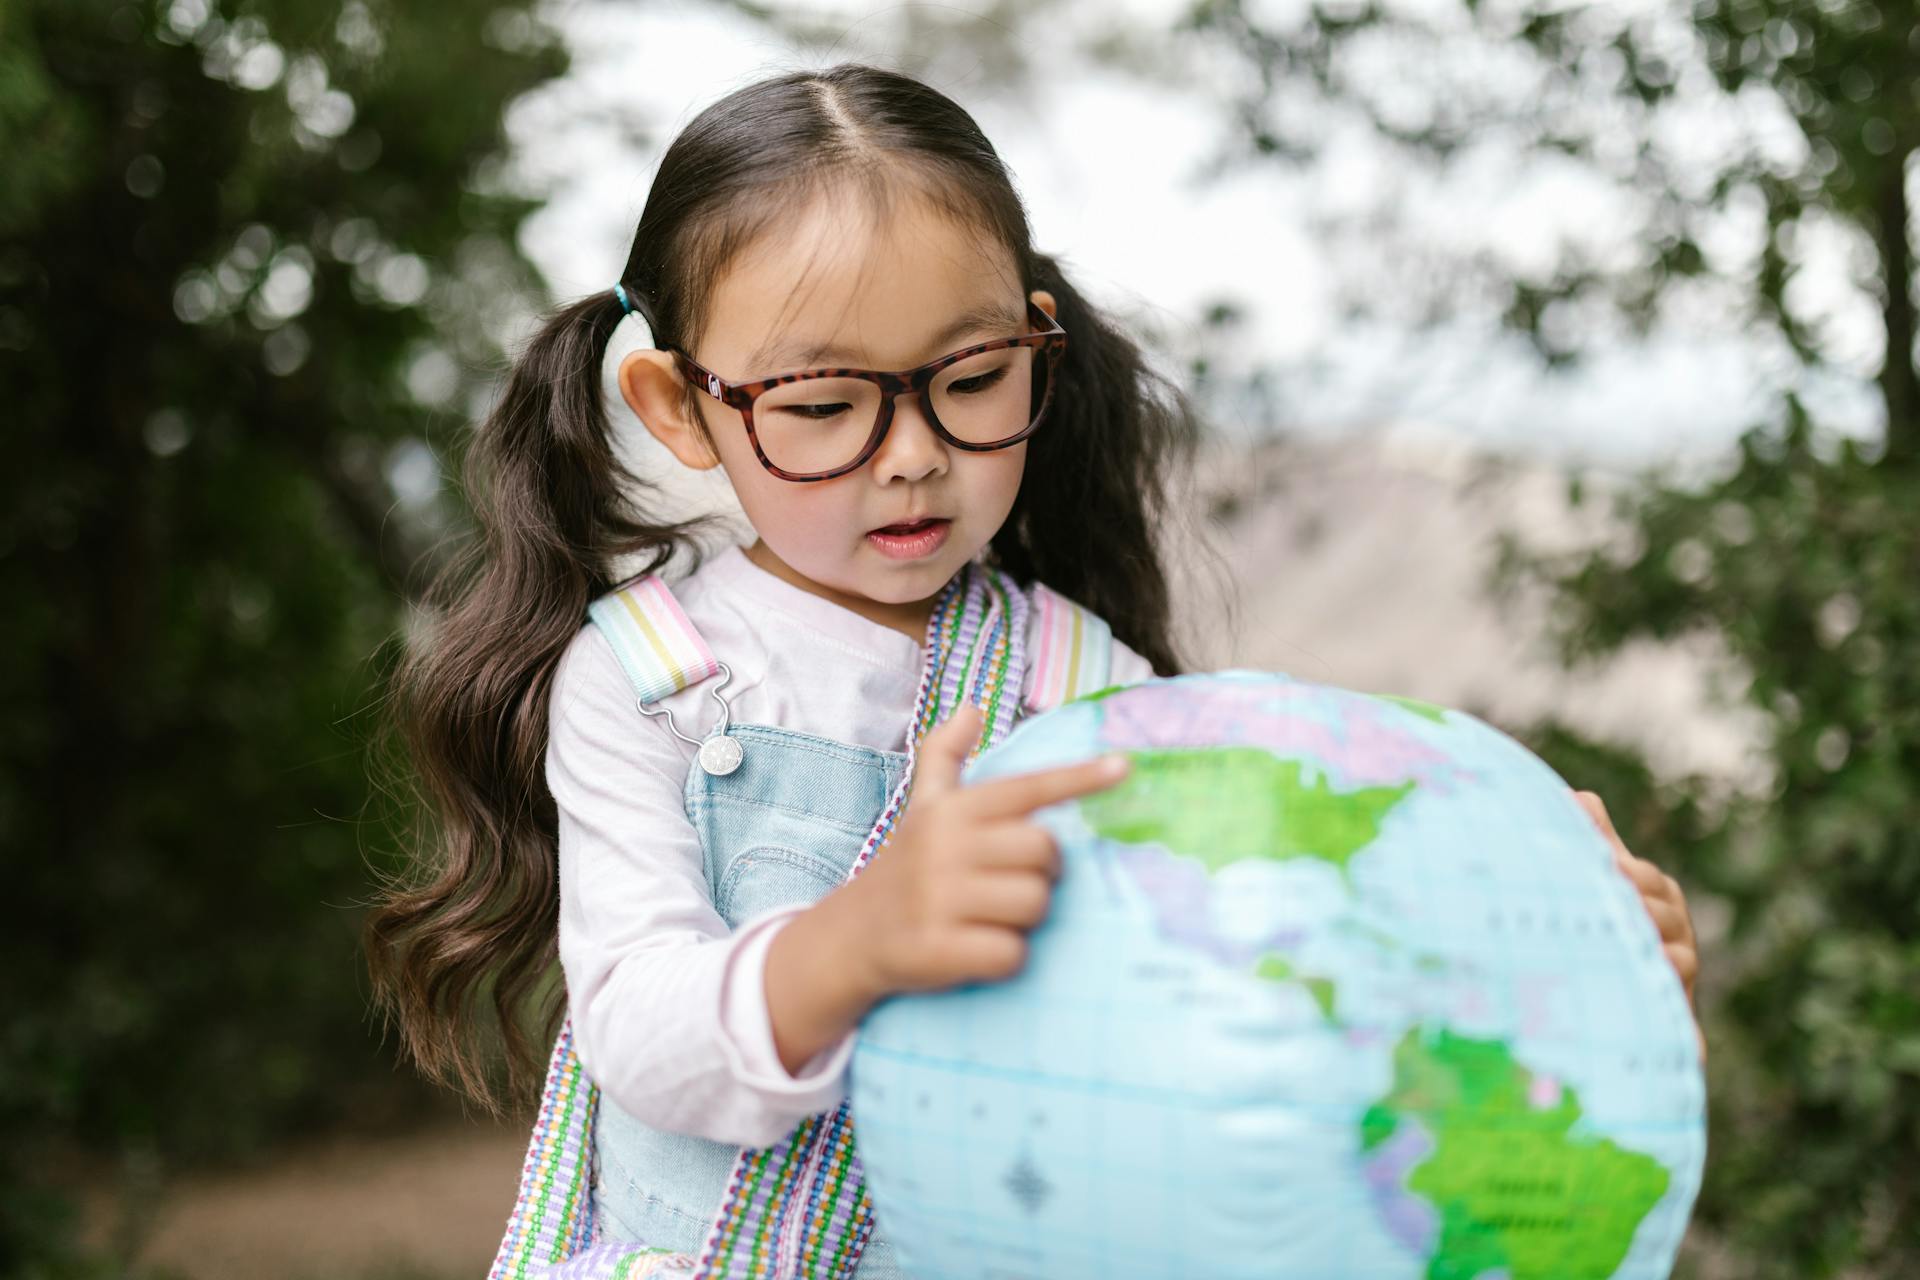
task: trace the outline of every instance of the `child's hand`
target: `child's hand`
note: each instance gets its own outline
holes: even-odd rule
[[[1048,804],[1108,788],[1126,774],[1125,757],[1108,757],[962,786],[959,781],[966,755],[978,738],[982,713],[966,703],[920,743],[911,799],[886,848],[842,892],[861,897],[865,967],[875,997],[899,991],[938,989],[966,982],[1008,979],[1025,965],[1028,931],[1045,919],[1061,863],[1055,836],[1025,815]]]
[[[1690,1004],[1693,1000],[1698,967],[1697,942],[1683,892],[1677,882],[1653,863],[1631,854],[1618,834],[1601,798],[1592,791],[1575,791],[1575,797],[1613,846],[1616,866],[1633,883],[1658,930],[1665,953],[1680,978]],[[1706,1053],[1705,1039],[1695,1020],[1702,1058]]]

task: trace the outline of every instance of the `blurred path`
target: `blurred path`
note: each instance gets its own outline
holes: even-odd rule
[[[190,1280],[441,1280],[479,1280],[490,1264],[515,1193],[527,1133],[525,1127],[473,1124],[391,1139],[340,1139],[285,1150],[259,1170],[183,1176],[169,1187],[137,1262],[144,1267],[165,1267]],[[96,1201],[92,1215],[98,1240],[104,1240],[109,1205]]]

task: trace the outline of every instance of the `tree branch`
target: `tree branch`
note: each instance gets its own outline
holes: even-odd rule
[[[1920,373],[1914,362],[1915,314],[1913,295],[1914,264],[1910,238],[1911,212],[1906,193],[1906,161],[1891,162],[1879,201],[1878,231],[1885,278],[1883,313],[1887,338],[1887,352],[1880,380],[1888,416],[1887,458],[1920,462]]]

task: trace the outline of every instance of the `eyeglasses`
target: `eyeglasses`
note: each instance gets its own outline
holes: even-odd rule
[[[740,412],[758,461],[776,477],[795,482],[823,481],[857,469],[879,448],[893,419],[895,401],[901,394],[922,393],[926,418],[940,438],[959,449],[982,452],[1008,447],[1028,437],[1045,416],[1068,335],[1052,316],[1028,299],[1028,319],[1039,331],[965,347],[910,370],[891,372],[841,368],[822,368],[739,382],[725,380],[676,349],[677,363],[702,391]]]

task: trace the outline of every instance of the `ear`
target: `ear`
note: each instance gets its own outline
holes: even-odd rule
[[[654,349],[631,351],[619,365],[618,383],[623,399],[649,432],[683,464],[695,470],[707,470],[719,465],[721,460],[709,450],[700,432],[701,423],[683,409],[686,384],[670,352]]]
[[[1029,295],[1030,299],[1051,317],[1058,318],[1057,302],[1050,292],[1043,290],[1035,290]]]

